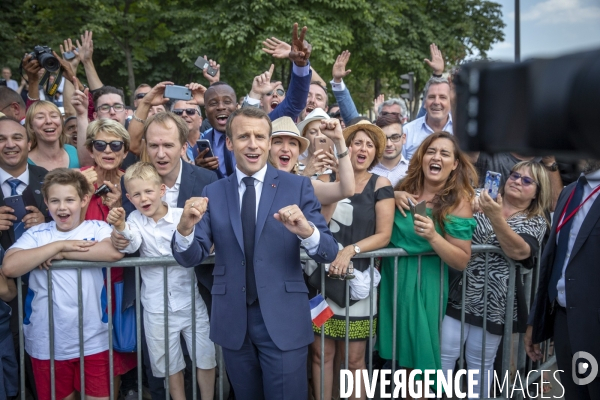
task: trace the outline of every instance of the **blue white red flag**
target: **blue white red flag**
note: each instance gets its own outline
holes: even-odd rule
[[[317,327],[321,327],[324,323],[334,315],[333,311],[331,309],[320,293],[317,296],[310,300],[311,316],[313,322]]]

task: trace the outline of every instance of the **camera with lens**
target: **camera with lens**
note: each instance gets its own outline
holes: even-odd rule
[[[47,71],[52,72],[56,71],[60,68],[60,64],[57,58],[53,55],[51,47],[45,46],[41,46],[37,45],[39,46],[35,46],[33,52],[30,53],[33,59],[37,59],[41,67]]]

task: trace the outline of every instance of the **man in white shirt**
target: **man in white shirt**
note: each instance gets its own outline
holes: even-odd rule
[[[374,124],[381,127],[387,138],[386,145],[381,161],[370,172],[374,173],[380,176],[387,177],[390,181],[393,187],[406,175],[409,163],[402,154],[403,146],[406,140],[406,136],[403,132],[400,115],[391,113],[384,115],[380,115]]]
[[[11,79],[12,73],[10,68],[8,67],[3,67],[2,70],[2,77],[6,82],[6,86],[11,89],[15,91],[17,91],[19,86],[17,82],[16,81]]]
[[[412,156],[426,137],[435,132],[442,131],[453,133],[452,117],[450,113],[451,109],[450,94],[451,90],[450,85],[448,80],[444,78],[432,77],[428,82],[425,88],[424,107],[426,111],[425,116],[418,118],[404,126],[404,131],[406,135],[406,143],[403,150],[403,155],[409,162]]]

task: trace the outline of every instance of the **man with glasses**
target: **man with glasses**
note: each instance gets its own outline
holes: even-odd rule
[[[406,136],[403,131],[400,116],[393,113],[380,115],[374,123],[383,130],[387,138],[386,144],[383,155],[379,164],[374,167],[371,172],[384,177],[388,177],[393,187],[406,176],[409,163],[402,154],[403,146],[406,140]]]
[[[125,121],[127,117],[127,113],[125,112],[124,95],[122,90],[111,86],[103,86],[103,87],[95,91],[94,90],[93,99],[95,107],[95,111],[93,115],[94,119],[105,118],[111,119],[125,125]]]
[[[187,144],[186,153],[189,160],[193,163],[198,154],[196,144],[197,141],[200,137],[200,127],[202,124],[203,119],[201,114],[200,107],[197,103],[192,100],[188,101],[182,100],[178,100],[172,104],[171,111],[175,114],[183,118],[187,125],[189,132],[187,138]]]
[[[139,105],[141,99],[151,90],[151,86],[145,83],[143,83],[138,86],[134,92],[134,106],[136,109]]]

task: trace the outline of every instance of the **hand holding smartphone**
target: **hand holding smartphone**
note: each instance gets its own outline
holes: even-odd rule
[[[418,214],[424,217],[427,217],[426,208],[426,201],[424,200],[416,204],[409,198],[408,199],[409,205],[411,212],[413,216]]]
[[[202,70],[206,69],[207,67],[207,73],[213,77],[217,74],[218,70],[215,69],[210,66],[208,61],[201,56],[199,56],[195,63],[195,66]]]
[[[206,139],[200,139],[197,141],[198,153],[202,152],[206,149],[208,149],[208,151],[204,156],[204,158],[210,157],[214,157],[214,154],[212,150],[210,145],[210,141]]]
[[[6,205],[14,210],[14,214],[18,222],[22,220],[28,212],[25,207],[26,207],[22,195],[17,195],[13,196],[7,197],[4,200]]]
[[[492,199],[496,200],[498,195],[502,175],[500,173],[492,171],[487,171],[485,180],[484,189],[489,195]]]
[[[184,100],[186,101],[191,100],[192,96],[191,90],[184,86],[170,85],[166,85],[164,93],[164,97],[173,100]]]

